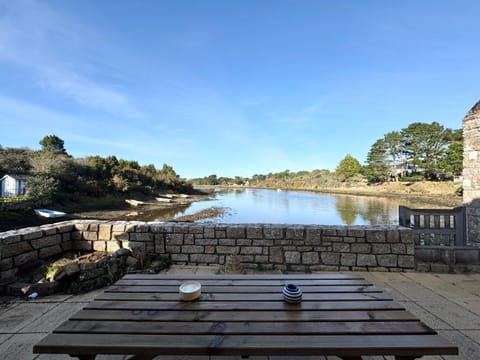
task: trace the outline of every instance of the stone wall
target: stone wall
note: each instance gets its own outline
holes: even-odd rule
[[[467,212],[467,244],[475,246],[480,246],[480,100],[472,108],[468,113],[463,120],[464,149],[463,172],[463,200],[466,206]]]
[[[113,252],[120,248],[143,250],[147,253],[163,254],[169,256],[174,264],[224,264],[228,255],[236,255],[244,268],[263,270],[300,271],[302,272],[351,270],[366,271],[398,271],[411,270],[415,268],[413,234],[410,229],[394,226],[371,227],[364,226],[268,225],[270,224],[245,225],[123,222],[85,221],[70,221],[19,230],[0,233],[0,283],[5,283],[13,280],[18,272],[25,268],[33,266],[42,260],[69,250],[105,251]]]

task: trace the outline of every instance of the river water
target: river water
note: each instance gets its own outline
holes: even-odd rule
[[[224,190],[214,193],[211,200],[192,203],[188,208],[178,210],[176,216],[191,215],[208,208],[216,207],[226,210],[222,216],[202,220],[198,222],[240,223],[262,223],[340,225],[378,225],[387,224],[394,225],[398,224],[398,206],[402,205],[417,208],[429,208],[429,205],[410,202],[406,200],[368,196],[336,195],[297,191],[282,191],[259,189],[236,189],[234,190]],[[138,218],[138,220],[162,220],[161,218],[153,219],[150,213],[149,219]]]

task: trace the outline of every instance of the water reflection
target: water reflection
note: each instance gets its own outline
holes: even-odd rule
[[[411,207],[429,207],[424,204],[415,204],[401,200],[377,197],[323,194],[297,191],[281,191],[257,189],[238,189],[234,190],[216,192],[212,200],[193,203],[180,208],[175,208],[159,211],[145,212],[136,219],[146,221],[160,221],[175,217],[194,214],[202,210],[212,207],[221,207],[228,210],[220,217],[203,220],[199,222],[247,223],[315,224],[332,225],[365,225],[398,224],[398,206],[403,205]]]

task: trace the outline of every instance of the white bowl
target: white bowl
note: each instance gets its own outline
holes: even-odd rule
[[[183,283],[182,283],[179,288],[179,294],[180,300],[185,301],[192,301],[198,298],[201,294],[201,285],[199,282],[195,281],[187,281]]]

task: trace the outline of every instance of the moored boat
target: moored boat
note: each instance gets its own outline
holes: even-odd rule
[[[170,203],[174,201],[173,200],[169,198],[157,197],[155,199],[160,202]]]
[[[34,211],[37,215],[49,218],[54,218],[63,217],[67,215],[65,214],[67,213],[58,211],[47,209],[40,208],[38,209],[34,209]]]
[[[145,202],[132,199],[126,199],[125,202],[132,206],[136,206],[134,207],[140,206],[144,204],[145,204]]]

